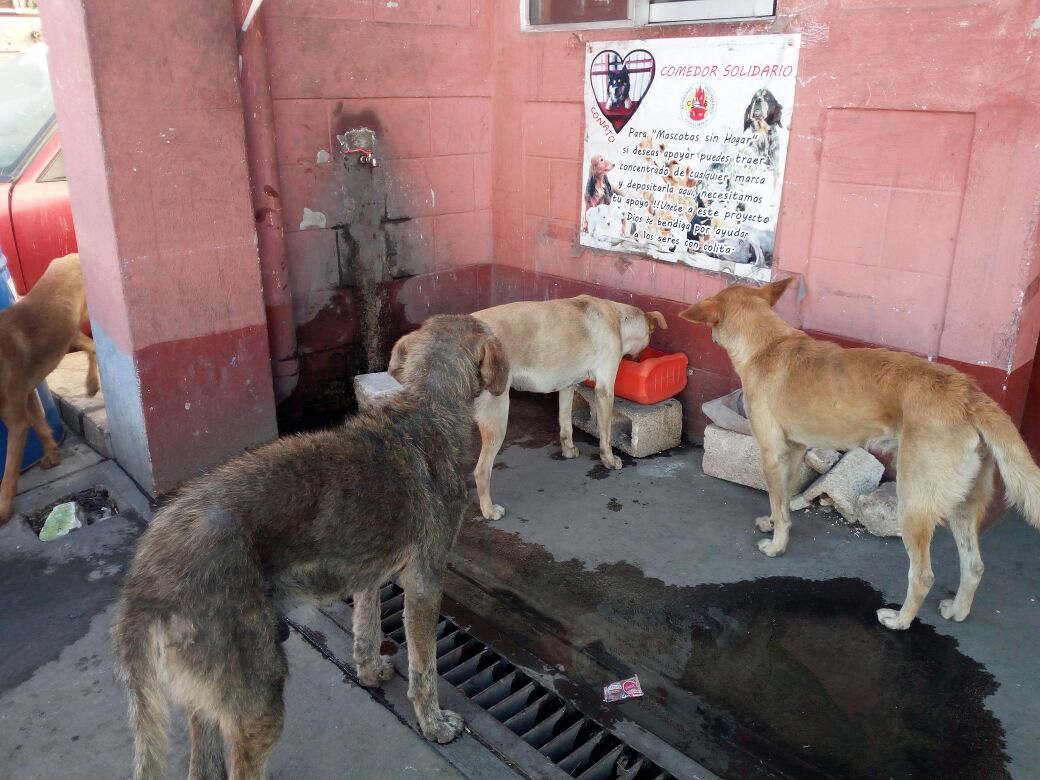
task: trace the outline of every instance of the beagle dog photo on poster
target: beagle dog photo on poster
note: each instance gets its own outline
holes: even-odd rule
[[[583,246],[641,254],[659,260],[761,280],[770,278],[796,80],[800,38],[798,34],[589,43],[587,50],[585,94],[585,135],[580,239]]]

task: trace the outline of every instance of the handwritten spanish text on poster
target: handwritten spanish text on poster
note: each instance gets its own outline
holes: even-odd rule
[[[794,95],[800,39],[797,34],[709,38],[662,39],[647,41],[599,42],[588,46],[585,94],[586,126],[582,204],[581,243],[589,247],[643,254],[656,259],[762,280],[769,280]]]

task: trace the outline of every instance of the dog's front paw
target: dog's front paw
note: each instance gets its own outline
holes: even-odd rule
[[[579,456],[580,453],[577,447],[573,445],[562,445],[562,456],[566,459],[571,459]]]
[[[462,730],[464,725],[461,716],[450,710],[440,710],[434,718],[422,722],[421,727],[422,732],[426,739],[442,744],[450,743]]]
[[[41,469],[49,469],[57,466],[61,464],[61,456],[58,450],[56,448],[55,450],[44,455],[40,462]]]
[[[99,382],[96,377],[88,377],[85,386],[88,397],[93,397],[97,395],[100,389]]]
[[[755,519],[755,525],[758,530],[764,532],[771,532],[774,528],[774,523],[771,516],[762,516]]]
[[[960,622],[964,620],[968,615],[970,610],[956,608],[956,599],[945,599],[940,602],[940,612],[943,618]]]
[[[379,656],[376,661],[362,663],[358,665],[357,671],[360,684],[365,687],[379,687],[383,682],[391,679],[394,673],[394,668],[392,663],[387,656]]]
[[[505,515],[505,510],[503,506],[495,504],[493,504],[489,512],[482,509],[482,514],[485,519],[494,521],[499,520]]]
[[[610,469],[619,470],[622,468],[622,462],[620,458],[612,453],[608,455],[608,454],[601,453],[601,461],[603,465]]]
[[[786,548],[786,545],[778,544],[774,539],[763,539],[758,542],[758,549],[763,553],[769,557],[776,557],[783,554]]]
[[[897,630],[905,630],[911,625],[909,621],[905,622],[901,620],[899,611],[887,608],[877,609],[877,614],[879,622],[884,626],[890,629]]]

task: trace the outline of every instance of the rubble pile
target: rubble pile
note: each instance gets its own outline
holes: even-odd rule
[[[888,537],[900,535],[895,482],[881,483],[886,468],[879,459],[861,447],[844,452],[819,448],[809,448],[798,471],[795,495],[791,502],[792,511],[807,509],[815,502],[825,507],[834,507],[847,521],[861,525],[874,536]],[[760,451],[752,435],[743,405],[743,390],[738,390],[726,396],[704,404],[701,409],[712,422],[705,430],[703,467],[705,474],[762,490],[767,488],[761,465]]]

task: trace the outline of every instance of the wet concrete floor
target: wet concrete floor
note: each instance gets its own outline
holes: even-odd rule
[[[481,616],[504,642],[526,648],[561,670],[576,697],[602,719],[631,719],[724,777],[988,778],[1040,776],[1040,734],[1036,728],[1040,683],[1035,667],[1040,634],[1040,535],[1012,514],[982,537],[981,547],[987,568],[969,620],[957,625],[938,616],[938,601],[955,592],[958,575],[956,551],[948,531],[940,529],[932,546],[936,582],[915,624],[905,633],[881,628],[873,614],[878,607],[902,602],[908,561],[900,539],[877,539],[820,510],[796,515],[788,554],[771,560],[757,551],[752,518],[769,510],[765,494],[705,476],[700,469],[701,450],[688,446],[611,471],[600,467],[592,438],[576,435],[583,456],[570,462],[559,457],[554,398],[514,394],[509,434],[492,479],[492,495],[508,512],[496,523],[481,519],[475,505],[460,534],[448,592]],[[598,701],[603,684],[638,672],[648,696],[608,707]]]

